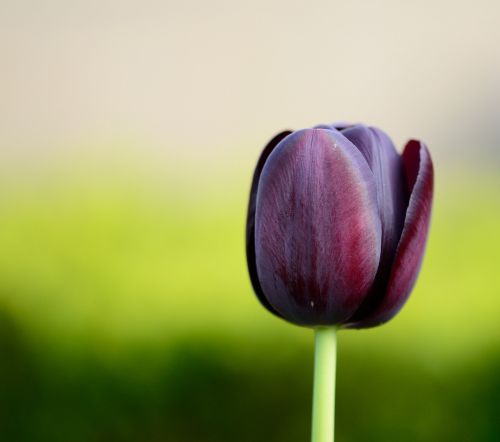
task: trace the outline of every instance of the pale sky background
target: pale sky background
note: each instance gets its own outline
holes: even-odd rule
[[[414,1],[394,0],[368,1],[197,1],[10,1],[0,0],[0,160],[20,154],[26,159],[47,155],[54,150],[94,144],[127,141],[143,149],[161,150],[174,158],[184,157],[194,162],[227,155],[233,160],[255,158],[264,142],[283,128],[296,128],[337,120],[363,121],[384,128],[400,148],[410,136],[424,139],[440,162],[484,158],[498,160],[500,147],[500,4],[497,0],[455,1]]]

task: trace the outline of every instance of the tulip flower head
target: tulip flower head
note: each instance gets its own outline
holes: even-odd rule
[[[428,232],[433,194],[433,167],[429,151],[422,142],[409,140],[400,156],[388,135],[379,129],[362,125],[321,125],[310,129],[282,132],[273,138],[265,148],[257,164],[251,189],[246,232],[248,268],[253,287],[261,303],[275,315],[298,325],[360,328],[376,326],[390,320],[405,303],[415,283],[421,264]]]

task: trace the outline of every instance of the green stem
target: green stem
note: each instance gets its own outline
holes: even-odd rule
[[[315,330],[315,347],[314,370],[313,404],[312,427],[312,442],[334,442],[335,387],[336,355],[337,338],[336,337],[337,329],[332,327],[330,328],[319,328]]]

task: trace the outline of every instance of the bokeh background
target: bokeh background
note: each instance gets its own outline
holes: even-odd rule
[[[337,441],[500,441],[500,193],[500,2],[491,0],[406,2],[401,0],[359,1],[141,1],[121,0],[55,1],[0,1],[0,437],[1,441],[120,442],[305,441],[309,438],[312,373],[312,332],[278,321],[258,304],[249,285],[244,254],[244,233],[247,198],[253,168],[262,147],[277,131],[339,120],[363,121],[386,129],[400,148],[411,136],[424,140],[431,149],[436,169],[435,205],[428,250],[417,286],[405,309],[392,321],[379,329],[340,332],[337,413]]]

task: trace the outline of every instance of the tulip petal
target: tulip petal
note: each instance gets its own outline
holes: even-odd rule
[[[255,221],[255,247],[258,279],[268,301],[281,316],[294,323],[304,325],[334,325],[346,320],[356,311],[373,283],[379,263],[381,243],[381,225],[377,207],[375,179],[361,153],[336,130],[307,129],[291,134],[279,143],[267,160],[261,175],[257,193]]]
[[[258,279],[255,257],[255,214],[257,190],[261,173],[267,159],[278,143],[293,132],[290,131],[283,131],[272,138],[263,150],[260,156],[255,169],[252,181],[247,217],[246,232],[246,253],[250,279],[255,292],[261,304],[273,313],[280,316],[272,307],[266,299],[263,292]]]
[[[382,225],[382,247],[380,263],[376,278],[369,294],[350,321],[354,321],[372,311],[373,307],[379,304],[385,293],[391,269],[402,232],[408,199],[404,181],[404,169],[402,159],[396,150],[391,140],[384,132],[379,129],[362,125],[356,125],[342,131],[343,135],[347,137],[362,153],[374,174],[377,188],[377,199]]]
[[[361,125],[357,125],[341,131],[343,135],[351,141],[362,153],[369,165],[374,175],[377,189],[377,198],[382,226],[382,246],[381,261],[382,273],[390,269],[401,234],[403,227],[407,202],[406,192],[404,188],[404,173],[402,160],[389,137],[381,130]]]
[[[370,327],[382,324],[392,318],[402,307],[406,301],[416,281],[421,265],[429,229],[433,192],[433,166],[431,158],[426,146],[418,141],[411,140],[406,146],[402,156],[408,189],[410,190],[410,197],[403,229],[385,293],[380,303],[363,318],[358,318],[350,327],[359,328]]]

